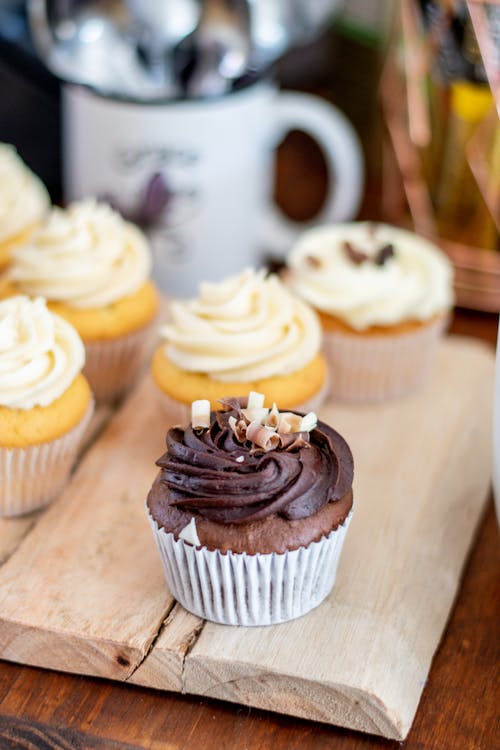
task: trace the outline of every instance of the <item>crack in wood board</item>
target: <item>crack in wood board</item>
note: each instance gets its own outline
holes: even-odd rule
[[[156,472],[154,458],[162,453],[166,427],[157,409],[148,378],[138,388],[114,417],[80,463],[64,491],[45,512],[0,570],[0,639],[2,656],[7,659],[62,670],[125,679],[143,658],[173,601],[166,587],[144,511],[145,494]],[[144,432],[139,442],[131,425],[136,425],[138,412],[143,420]],[[110,663],[106,674],[106,657]],[[59,639],[62,648],[55,648]]]
[[[159,632],[152,648],[128,680],[132,683],[161,689],[185,692],[183,681],[185,658],[196,641],[206,622],[186,611],[181,605],[176,602]]]
[[[214,697],[402,739],[408,730],[459,584],[461,571],[484,504],[490,468],[490,429],[493,359],[489,349],[472,341],[454,339],[441,345],[436,375],[421,393],[396,402],[361,409],[329,403],[319,413],[351,442],[356,462],[355,492],[356,512],[347,538],[334,591],[320,607],[297,621],[267,628],[233,628],[205,623],[172,603],[144,511],[144,494],[154,475],[154,459],[162,453],[168,421],[157,410],[152,381],[144,379],[82,460],[64,493],[38,520],[0,570],[0,656],[35,665],[43,652],[43,666],[123,680],[136,684]]]

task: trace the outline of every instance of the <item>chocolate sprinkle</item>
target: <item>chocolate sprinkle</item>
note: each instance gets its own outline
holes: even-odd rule
[[[387,260],[388,260],[394,256],[394,246],[390,243],[384,245],[377,251],[376,255],[372,258],[364,252],[348,241],[344,241],[342,247],[348,258],[356,265],[360,265],[368,261],[369,261],[378,266],[384,266]]]
[[[362,251],[358,249],[349,241],[345,241],[342,246],[344,251],[347,255],[350,260],[356,265],[360,265],[368,260],[368,255]]]
[[[383,266],[386,262],[388,260],[394,256],[394,246],[390,243],[385,245],[378,251],[374,261],[377,266]]]

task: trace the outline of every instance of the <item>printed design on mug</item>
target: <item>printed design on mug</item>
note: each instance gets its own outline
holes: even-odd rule
[[[127,219],[142,228],[149,236],[155,255],[163,263],[189,261],[190,250],[181,233],[175,230],[196,218],[200,205],[200,189],[192,184],[194,175],[192,170],[198,166],[200,159],[198,152],[188,150],[176,150],[167,147],[143,146],[135,148],[129,147],[116,150],[113,159],[117,172],[122,174],[128,183],[132,176],[134,189],[129,191],[130,197],[124,197],[122,189],[120,198],[109,192],[101,196]]]

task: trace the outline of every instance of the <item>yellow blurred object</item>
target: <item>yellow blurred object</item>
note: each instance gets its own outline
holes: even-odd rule
[[[493,104],[493,96],[488,86],[467,81],[456,81],[451,84],[451,110],[460,118],[472,124],[478,123],[487,115]]]
[[[437,227],[440,237],[476,247],[496,249],[498,242],[498,233],[490,212],[482,196],[467,160],[466,151],[467,144],[479,124],[488,113],[493,105],[493,97],[488,85],[466,81],[453,81],[450,87],[450,106],[441,171],[435,198]]]

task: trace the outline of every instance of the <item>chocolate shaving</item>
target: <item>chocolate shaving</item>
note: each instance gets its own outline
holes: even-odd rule
[[[243,419],[236,420],[236,418],[230,415],[229,420],[229,426],[233,432],[236,438],[240,443],[244,443],[246,439],[247,424],[245,420]]]
[[[279,412],[275,404],[268,417],[270,422],[262,423],[258,418],[252,421],[246,409],[241,407],[242,399],[234,398],[224,398],[219,401],[226,411],[219,410],[215,414],[215,422],[224,435],[228,429],[233,437],[239,444],[249,446],[251,455],[268,452],[279,448],[286,452],[308,447],[310,442],[310,430],[299,429],[304,417],[292,412]]]
[[[355,247],[350,241],[344,241],[342,246],[344,251],[350,260],[356,265],[360,265],[369,260],[377,266],[383,266],[390,258],[394,256],[394,246],[390,243],[383,245],[377,252],[375,256],[371,258],[364,252]]]
[[[223,411],[235,411],[239,412],[241,408],[246,408],[246,399],[239,398],[235,397],[229,397],[225,398],[218,399],[218,403],[220,403]]]
[[[387,260],[394,256],[394,247],[390,242],[381,248],[377,253],[375,257],[374,261],[377,266],[383,266]]]
[[[368,260],[368,255],[362,251],[357,249],[352,243],[348,241],[344,241],[342,246],[344,251],[350,260],[356,265],[360,265]]]
[[[280,443],[280,447],[287,451],[291,451],[297,449],[306,448],[310,446],[310,435],[306,432],[299,432],[297,433],[279,433]]]

